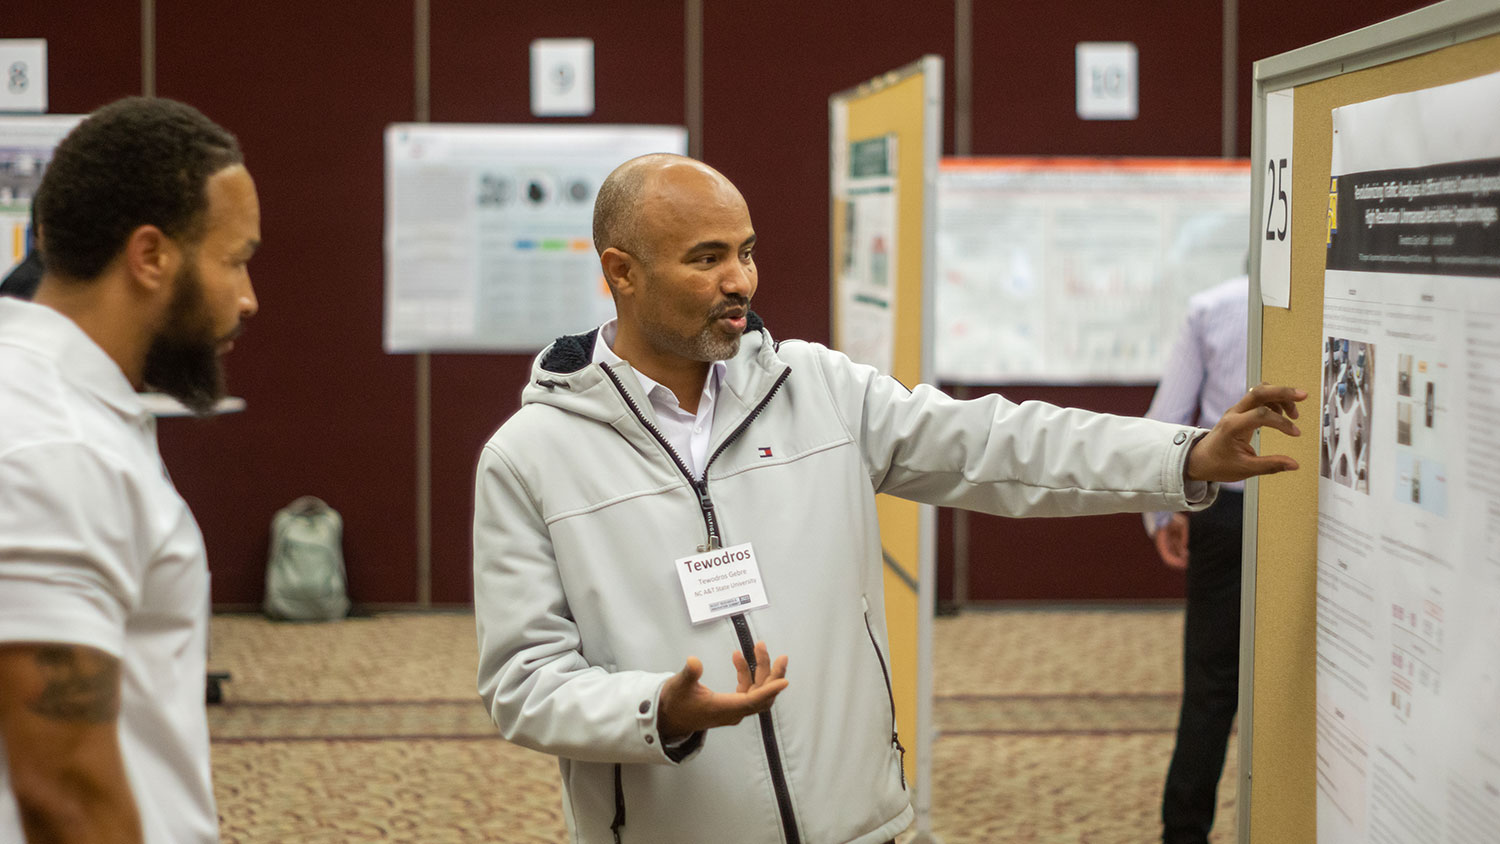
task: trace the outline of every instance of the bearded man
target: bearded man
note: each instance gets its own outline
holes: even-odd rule
[[[208,579],[202,534],[161,464],[153,420],[136,393],[150,386],[205,414],[225,392],[220,359],[257,306],[246,265],[260,242],[259,202],[236,139],[193,108],[164,99],[130,98],[98,109],[62,141],[45,174],[36,201],[44,273],[33,302],[0,298],[0,739],[0,840],[34,842],[210,842],[218,840],[204,700]]]

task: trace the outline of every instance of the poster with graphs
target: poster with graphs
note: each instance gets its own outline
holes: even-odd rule
[[[1334,109],[1321,357],[1317,627],[1317,839],[1320,844],[1480,844],[1493,841],[1500,826],[1500,562],[1500,446],[1493,433],[1500,420],[1500,150],[1500,74]]]
[[[614,316],[592,241],[592,208],[600,183],[617,165],[633,157],[654,152],[686,153],[687,135],[682,127],[589,125],[585,126],[396,124],[386,128],[385,300],[384,345],[388,352],[454,351],[535,353],[560,335],[585,331]]]

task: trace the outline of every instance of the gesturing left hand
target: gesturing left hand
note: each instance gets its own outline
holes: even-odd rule
[[[756,663],[753,670],[739,651],[730,654],[738,676],[735,693],[716,693],[700,683],[704,667],[698,657],[689,657],[683,669],[664,683],[659,693],[658,710],[658,730],[664,741],[674,741],[697,731],[740,723],[743,718],[769,709],[778,695],[789,685],[786,679],[787,656],[779,656],[773,664],[765,642],[756,642],[754,649]]]
[[[1300,465],[1287,455],[1257,455],[1251,443],[1252,435],[1262,426],[1271,427],[1293,437],[1300,436],[1300,430],[1291,420],[1298,418],[1297,402],[1304,400],[1308,394],[1305,390],[1263,383],[1253,388],[1216,423],[1212,430],[1192,447],[1188,457],[1187,476],[1189,480],[1223,482],[1239,481],[1250,477],[1297,469]]]

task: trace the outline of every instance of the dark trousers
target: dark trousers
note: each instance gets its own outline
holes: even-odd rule
[[[1175,747],[1166,780],[1162,810],[1164,844],[1205,844],[1214,819],[1218,784],[1222,773],[1227,744],[1238,701],[1243,493],[1222,490],[1210,509],[1190,516],[1183,674],[1184,688]]]

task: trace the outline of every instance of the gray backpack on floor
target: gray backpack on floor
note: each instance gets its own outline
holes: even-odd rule
[[[333,620],[347,616],[350,604],[347,596],[345,567],[342,552],[342,520],[340,515],[323,501],[313,496],[302,496],[277,512],[272,522],[264,604],[264,612],[272,618],[288,620]]]

